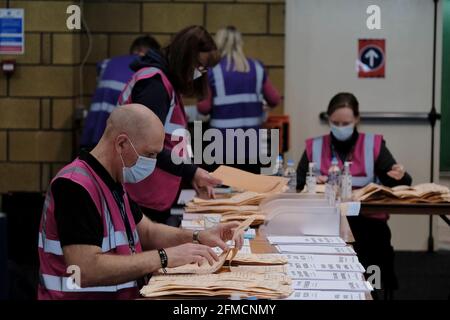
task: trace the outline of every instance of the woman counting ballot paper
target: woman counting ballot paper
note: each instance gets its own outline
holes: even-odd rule
[[[319,137],[308,139],[306,143],[306,149],[300,161],[297,171],[297,189],[302,190],[306,183],[306,178],[310,163],[315,163],[317,183],[326,183],[329,169],[335,162],[343,172],[345,162],[351,162],[350,171],[352,178],[352,187],[361,188],[372,182],[377,182],[390,187],[401,185],[411,185],[412,179],[403,166],[397,163],[388,149],[382,135],[358,132],[357,127],[360,120],[359,115],[359,102],[352,93],[339,93],[332,98],[329,104],[327,112],[331,133]],[[349,217],[349,222],[356,241],[355,247],[361,262],[366,268],[371,265],[376,265],[380,267],[381,271],[382,288],[387,292],[396,289],[397,282],[394,270],[394,253],[391,244],[391,233],[387,223],[389,216],[385,212],[376,215]]]
[[[187,120],[181,96],[194,96],[201,99],[206,95],[207,81],[205,75],[210,67],[214,66],[218,61],[217,49],[213,39],[205,29],[199,26],[192,26],[184,29],[176,34],[170,44],[160,52],[151,50],[131,66],[136,72],[123,91],[119,99],[119,104],[138,103],[150,108],[160,119],[164,125],[165,135],[164,150],[158,155],[156,169],[153,175],[144,179],[139,179],[133,184],[126,184],[126,188],[133,200],[139,204],[143,212],[154,221],[165,223],[172,225],[178,225],[178,221],[170,221],[170,209],[176,200],[179,193],[182,181],[191,184],[197,192],[213,198],[213,186],[218,185],[221,181],[210,176],[208,172],[194,165],[185,163],[177,164],[172,160],[172,151],[180,143],[185,144],[185,148],[180,148],[180,152],[176,152],[177,156],[186,159],[189,141],[180,135],[187,127]]]

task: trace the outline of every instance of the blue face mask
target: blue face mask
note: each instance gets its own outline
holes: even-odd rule
[[[129,140],[131,145],[138,156],[136,163],[131,167],[126,167],[123,160],[122,155],[120,155],[123,165],[123,183],[137,183],[145,179],[151,175],[154,170],[156,166],[156,158],[149,158],[141,156],[138,154],[131,140]]]
[[[330,124],[332,133],[335,138],[340,141],[346,141],[351,138],[351,137],[353,134],[355,126],[352,124],[345,126],[340,127],[332,124]]]

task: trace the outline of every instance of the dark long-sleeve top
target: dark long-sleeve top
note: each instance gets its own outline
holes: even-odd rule
[[[393,165],[397,164],[397,163],[390,151],[386,146],[386,143],[383,139],[381,146],[379,155],[375,162],[374,167],[376,177],[378,178],[383,185],[390,187],[401,185],[412,185],[412,177],[407,173],[405,173],[402,179],[396,180],[388,176],[387,173],[391,170]],[[357,141],[359,134],[357,130],[355,130],[351,139],[343,142],[338,140],[331,134],[331,142],[338,156],[344,163]],[[303,190],[306,183],[306,176],[309,169],[309,160],[305,150],[299,163],[297,169],[297,190]]]

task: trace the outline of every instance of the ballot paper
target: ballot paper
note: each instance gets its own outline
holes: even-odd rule
[[[296,290],[285,300],[366,300],[365,294],[361,292],[354,292],[332,291],[323,291],[301,290]]]
[[[370,183],[364,187],[353,191],[353,199],[358,201],[376,203],[441,203],[450,202],[450,190],[448,187],[432,183],[426,183],[413,186],[398,186],[391,188],[373,183]]]
[[[321,271],[305,269],[303,270],[288,270],[287,274],[294,280],[340,280],[363,281],[364,277],[362,273],[358,272],[341,272]]]
[[[319,254],[321,255],[307,254],[285,254],[283,255],[289,263],[301,262],[314,263],[358,263],[359,261],[357,256],[341,255],[327,255]]]
[[[280,265],[287,264],[287,260],[283,255],[277,254],[244,254],[238,253],[234,258],[233,262],[238,265]]]
[[[267,239],[272,244],[289,244],[312,245],[316,245],[337,246],[346,246],[345,242],[342,238],[338,237],[316,236],[268,236]]]
[[[344,246],[329,246],[307,245],[277,245],[276,248],[282,253],[293,253],[316,254],[327,254],[350,255],[356,255],[356,253],[352,247],[348,246],[342,247]]]
[[[297,262],[293,263],[291,261],[288,265],[289,270],[297,270],[310,269],[320,271],[327,271],[350,272],[359,272],[364,273],[365,271],[364,267],[359,263],[349,263],[345,264],[337,263],[315,263]]]
[[[205,229],[203,220],[182,220],[181,223],[181,228],[191,230],[196,230],[200,231]]]
[[[289,180],[289,179],[283,177],[259,175],[248,172],[227,166],[222,165],[211,174],[211,175],[216,178],[221,180],[223,184],[234,188],[261,193],[273,193],[282,192],[285,188]]]
[[[193,189],[182,189],[178,198],[177,203],[179,205],[184,205],[193,200],[196,195],[196,191]]]
[[[236,248],[232,247],[229,251],[223,252],[219,255],[219,259],[211,265],[206,262],[201,265],[199,265],[196,263],[184,265],[172,268],[168,268],[159,270],[158,273],[179,274],[208,274],[213,273],[219,270],[224,264],[228,260],[230,265],[232,261],[238,252]],[[234,233],[232,238],[231,243],[234,243],[236,238],[243,234],[245,229],[249,227],[254,220],[255,219],[251,217],[246,220],[242,222],[234,229]]]
[[[373,291],[373,289],[369,282],[365,281],[344,281],[322,280],[293,280],[292,284],[293,290],[319,290],[330,291],[334,290],[339,291],[345,291],[368,292]]]
[[[263,299],[277,299],[289,297],[293,291],[291,285],[292,281],[288,276],[280,274],[260,274],[240,272],[224,272],[226,273],[200,275],[196,274],[186,275],[160,275],[154,276],[150,279],[149,283],[140,290],[141,295],[148,297],[156,297],[177,295],[186,296],[229,296],[233,294],[238,294],[244,297],[255,297]]]

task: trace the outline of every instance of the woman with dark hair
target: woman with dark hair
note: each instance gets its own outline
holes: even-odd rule
[[[208,172],[194,165],[185,163],[175,164],[171,157],[173,149],[181,143],[185,146],[176,154],[186,160],[189,142],[183,134],[187,126],[187,120],[181,96],[201,99],[205,96],[207,88],[207,79],[205,75],[210,67],[217,63],[219,58],[214,40],[202,26],[192,26],[184,29],[176,34],[169,45],[160,51],[151,50],[143,57],[134,62],[131,67],[136,73],[122,92],[119,104],[137,103],[147,106],[156,114],[164,125],[165,135],[165,148],[157,157],[156,171],[150,176],[133,184],[125,184],[132,199],[140,205],[144,213],[153,220],[173,225],[178,223],[170,220],[170,209],[176,200],[179,193],[182,182],[188,182],[199,192],[212,198],[213,194],[212,186],[220,184],[220,181],[210,176]]]
[[[339,93],[332,98],[329,104],[327,112],[332,133],[319,137],[306,140],[306,149],[297,168],[297,189],[302,190],[305,186],[309,163],[315,162],[318,183],[326,183],[328,170],[334,157],[338,161],[339,167],[343,170],[343,163],[347,161],[352,162],[350,169],[353,180],[353,187],[360,188],[372,182],[377,182],[389,187],[400,185],[411,185],[412,179],[402,165],[398,164],[387,147],[382,135],[363,133],[356,130],[360,120],[359,105],[358,101],[352,93]],[[389,291],[396,289],[397,283],[394,271],[394,252],[391,243],[391,233],[387,223],[388,214],[381,213],[376,215],[351,217],[348,218],[353,233],[356,241],[354,247],[362,264],[366,268],[371,265],[380,266],[383,289]]]

